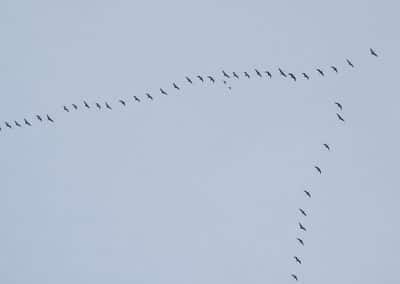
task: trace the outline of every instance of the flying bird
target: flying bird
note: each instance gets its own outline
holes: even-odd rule
[[[73,107],[76,111],[78,108],[78,106],[76,104],[72,104]]]
[[[302,264],[302,261],[296,256],[294,256],[294,258],[297,263]]]
[[[306,78],[308,81],[310,78],[307,74],[303,72],[302,74],[304,78]]]
[[[343,121],[344,123],[345,121],[341,115],[337,113],[336,114],[339,120]]]
[[[254,69],[257,75],[262,78],[262,75],[259,70],[255,69]]]
[[[324,72],[320,69],[318,68],[316,69],[318,73],[322,76],[324,76]]]
[[[101,108],[101,105],[98,103],[96,103],[96,105],[100,111]]]
[[[207,76],[208,79],[213,83],[215,83],[215,79],[211,76]]]
[[[299,222],[298,225],[299,223],[299,228],[304,231],[308,231],[306,229],[302,224],[302,223]]]
[[[180,90],[180,88],[175,84],[177,83],[173,83],[173,87],[178,90]]]
[[[342,106],[339,102],[335,102],[335,106],[336,104],[341,111],[343,107]]]
[[[297,239],[302,246],[304,246],[304,241],[302,239],[298,238]]]
[[[246,77],[250,79],[250,76],[245,70],[244,74]]]
[[[89,104],[85,101],[84,102],[84,106],[89,109],[90,108]]]
[[[239,76],[235,73],[237,72],[233,72],[233,76],[237,79],[239,79]]]
[[[40,121],[42,121],[42,119],[40,115],[36,115],[36,118]]]
[[[11,129],[12,127],[6,120],[5,124],[7,127]]]
[[[299,208],[299,211],[303,214],[301,215],[307,216],[306,212],[301,208]]]
[[[278,68],[279,71],[282,76],[287,77],[287,76],[284,71],[280,68]]]
[[[142,102],[141,101],[137,96],[134,96],[134,100],[138,102]]]
[[[32,126],[30,122],[25,118],[24,119],[24,123],[29,126]]]
[[[226,78],[230,78],[230,76],[223,70],[222,72],[223,74]]]
[[[14,121],[15,125],[19,127],[21,127],[21,125],[16,121]]]
[[[67,112],[69,112],[69,109],[65,106],[63,106],[63,109]]]
[[[269,78],[272,78],[272,73],[271,75],[270,71],[266,70],[267,71],[263,71],[267,74],[268,77],[269,75]]]
[[[52,122],[53,124],[54,122],[54,121],[47,113],[46,117],[47,116],[48,121]]]
[[[304,189],[304,193],[310,198],[311,198],[311,193],[309,191],[305,190]]]
[[[106,102],[105,103],[106,108],[110,109],[111,110],[112,110],[111,106]]]
[[[289,76],[295,81],[296,81],[296,78],[294,74],[292,73],[288,73]]]
[[[124,100],[120,99],[119,102],[124,106],[126,106],[126,102]]]
[[[290,275],[293,277],[297,282],[298,280],[298,279],[297,275],[293,274]]]
[[[322,172],[320,168],[321,167],[315,166],[313,167],[320,173],[318,174],[322,174]]]
[[[370,50],[371,55],[376,56],[374,57],[378,57],[378,55],[371,47]]]
[[[222,83],[227,84],[227,81],[225,80],[222,81],[224,82]]]
[[[337,67],[333,66],[330,66],[332,70],[336,72],[337,74],[338,72],[338,71]]]
[[[153,100],[153,97],[148,93],[146,93],[147,98],[150,98],[148,99]]]
[[[197,78],[202,82],[204,82],[204,80],[202,76],[198,75]]]
[[[193,84],[192,80],[188,77],[187,76],[185,77],[187,81],[191,84]]]
[[[328,144],[324,143],[323,146],[328,150],[330,150],[330,146]]]
[[[346,61],[350,67],[351,66],[353,69],[354,67],[354,66],[352,62],[348,59],[346,59]]]
[[[165,95],[168,95],[167,92],[166,92],[161,88],[160,87],[160,92]]]

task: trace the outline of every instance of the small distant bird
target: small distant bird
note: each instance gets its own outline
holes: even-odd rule
[[[78,108],[78,106],[76,104],[72,104],[73,107],[76,111]]]
[[[254,69],[257,75],[262,78],[262,75],[259,70],[255,69]]]
[[[342,106],[339,102],[335,102],[335,106],[336,104],[341,111],[343,107]]]
[[[230,78],[230,76],[223,70],[222,72],[223,74],[226,78]]]
[[[147,98],[150,98],[148,99],[153,100],[153,97],[148,93],[146,93]]]
[[[284,71],[280,68],[278,68],[279,71],[282,76],[287,77],[287,76]]]
[[[332,70],[334,70],[337,74],[338,72],[338,71],[337,67],[334,66],[330,66]]]
[[[141,101],[137,96],[134,96],[134,100],[138,102],[142,102]]]
[[[344,123],[345,121],[341,115],[337,113],[336,114],[339,120],[343,121]]]
[[[211,76],[207,76],[208,79],[213,83],[215,83],[215,79]]]
[[[109,108],[107,109],[112,110],[111,106],[106,102],[105,103],[106,108]]]
[[[222,83],[227,84],[227,81],[225,80],[222,81],[224,82]]]
[[[6,120],[5,124],[7,127],[11,129],[12,127]]]
[[[25,118],[24,119],[24,123],[29,126],[32,126],[30,122]]]
[[[346,59],[346,61],[350,67],[351,66],[353,69],[354,67],[354,66],[352,62],[348,59]]]
[[[304,246],[304,241],[302,239],[298,238],[297,239],[302,246]]]
[[[89,109],[90,108],[89,104],[85,101],[84,102],[84,106]]]
[[[313,167],[320,173],[318,174],[322,174],[322,172],[320,168],[321,167],[315,166]]]
[[[67,112],[69,112],[69,109],[65,106],[63,106],[63,109]]]
[[[36,115],[36,118],[40,121],[42,121],[42,119],[40,115]]]
[[[297,275],[293,274],[290,275],[293,277],[297,282],[298,280],[298,279]]]
[[[198,75],[197,78],[202,82],[204,82],[204,80],[202,76]]]
[[[308,81],[310,79],[308,75],[307,74],[303,72],[302,74],[304,78],[306,78]]]
[[[96,103],[96,105],[100,111],[101,108],[101,105],[98,103]]]
[[[16,121],[14,121],[15,125],[19,127],[21,127],[21,125]]]
[[[289,76],[295,81],[296,81],[296,78],[294,74],[292,73],[288,73]]]
[[[304,231],[308,231],[306,229],[302,224],[302,223],[299,222],[298,225],[299,223],[299,228]]]
[[[302,264],[302,261],[296,256],[294,256],[294,258],[297,263]]]
[[[318,68],[316,69],[318,73],[322,76],[324,76],[324,72],[320,69]]]
[[[244,74],[246,77],[250,79],[250,74],[249,76],[248,72],[245,71]]]
[[[371,48],[370,49],[371,56],[372,55],[376,57],[378,57],[377,53]]]
[[[126,106],[126,102],[124,100],[120,99],[119,102],[124,106]]]
[[[311,193],[309,191],[305,190],[304,189],[304,193],[310,198],[311,198]]]
[[[328,150],[330,150],[330,146],[328,144],[324,143],[323,146]]]
[[[173,87],[178,90],[180,90],[180,88],[175,84],[177,83],[173,83]]]
[[[53,124],[54,122],[54,121],[47,113],[46,117],[47,116],[48,121],[52,122]]]
[[[301,208],[299,208],[299,211],[303,214],[301,215],[307,216],[306,212]]]
[[[187,76],[185,77],[187,81],[191,84],[193,84],[192,80],[188,77]]]
[[[165,95],[168,95],[166,91],[165,91],[161,88],[160,87],[160,92]]]
[[[236,72],[233,72],[233,76],[237,79],[239,79],[239,77]]]
[[[269,75],[269,78],[272,78],[272,73],[271,75],[270,71],[266,70],[267,71],[263,71],[267,74],[268,77]]]

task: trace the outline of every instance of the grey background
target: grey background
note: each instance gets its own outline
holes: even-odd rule
[[[0,1],[0,112],[3,130],[0,134],[1,154],[0,225],[0,283],[293,283],[290,273],[297,273],[302,283],[400,283],[399,240],[399,113],[398,76],[399,26],[397,1],[54,1],[4,1]],[[221,70],[244,72],[255,68],[274,70],[274,79],[242,79],[233,83],[231,92],[221,85],[201,84],[190,86],[184,82],[184,75],[211,74],[220,77]],[[54,125],[37,123],[31,128],[4,130],[4,120],[30,118],[37,113],[50,113],[56,121]],[[112,103],[113,111],[81,110],[67,114],[61,109],[64,104],[81,103],[82,99]],[[278,67],[297,73],[305,71],[313,74],[313,80],[293,82],[279,78],[275,73]],[[155,95],[154,102],[133,103],[132,95],[142,96],[146,91]],[[335,100],[341,101],[346,124],[340,124],[335,116]],[[322,67],[328,74],[325,78],[317,77],[313,69]],[[368,47],[374,47],[380,54],[379,60],[369,56]],[[299,219],[310,229],[302,235],[297,228]],[[130,101],[125,110],[115,102],[121,97]],[[309,217],[301,218],[296,210],[301,206],[309,212]],[[183,86],[180,93],[171,90],[172,80]],[[298,236],[304,237],[306,247],[299,247],[294,239]],[[313,192],[313,199],[307,199],[302,192],[307,187]],[[352,71],[343,61],[350,57],[356,66]],[[337,65],[340,73],[336,75],[327,69],[330,64]],[[157,93],[161,86],[171,94],[164,98]],[[297,266],[292,258],[296,253],[305,263]],[[315,163],[325,171],[318,177],[313,168]],[[320,145],[329,142],[333,150],[327,153]]]

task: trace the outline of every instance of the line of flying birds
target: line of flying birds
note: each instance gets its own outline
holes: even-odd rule
[[[33,121],[40,122],[47,121],[53,123],[55,121],[50,114],[42,115],[37,114],[30,120],[24,117],[22,121],[12,120],[14,121],[4,121],[4,126],[0,128],[0,132],[5,127],[9,129],[16,127],[20,128],[24,126],[32,127]],[[206,76],[197,75],[195,78],[204,84],[207,80],[213,84],[221,82],[229,88],[227,89],[231,89],[227,81],[234,78],[236,79],[240,79],[239,73],[235,72],[229,73],[222,69],[222,80],[217,80],[215,76],[208,75]],[[113,108],[109,102],[101,103],[97,102],[90,104],[84,99],[81,105],[79,105],[74,103],[70,105],[64,105],[63,110],[68,113],[73,110],[77,110],[81,107],[88,109],[92,108],[113,110]],[[133,100],[138,103],[142,102],[144,100],[153,101],[155,96],[145,92],[144,96],[133,96]],[[290,78],[294,81],[298,81],[298,77],[294,73],[286,72],[280,68],[278,68],[278,74],[285,78]],[[269,70],[261,71],[257,69],[254,69],[255,75],[261,78],[265,77],[272,78],[274,74]],[[310,80],[312,74],[304,72],[300,74],[305,80]],[[128,100],[118,99],[117,103],[124,107],[128,105]],[[320,68],[316,68],[315,72],[321,76],[326,76],[326,71],[324,71]],[[182,87],[173,81],[172,86],[176,91],[180,91]],[[166,96],[170,94],[163,88],[158,88],[161,95]],[[187,76],[185,76],[186,83],[194,84],[194,79]],[[355,68],[354,64],[347,57],[345,60],[348,66]],[[338,67],[333,65],[329,67],[334,73],[339,73]],[[242,75],[249,79],[252,77],[249,72],[245,71]],[[378,54],[370,47],[370,54],[378,58]],[[336,113],[338,119],[344,122],[344,118],[338,113]],[[341,110],[342,108],[340,103],[336,102],[336,104]]]

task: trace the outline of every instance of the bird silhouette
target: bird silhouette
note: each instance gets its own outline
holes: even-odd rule
[[[259,70],[255,69],[254,69],[257,75],[261,78],[262,78],[262,75]]]
[[[6,127],[10,128],[11,130],[12,127],[9,122],[6,121],[5,123]]]
[[[230,78],[230,77],[224,70],[222,72],[224,77],[225,76],[226,78]]]
[[[330,150],[330,146],[328,144],[324,143],[323,146],[328,150]]]
[[[185,77],[187,81],[191,84],[193,84],[192,80],[188,77],[187,76]]]
[[[204,80],[202,76],[198,75],[197,78],[202,82],[204,82]]]
[[[29,126],[32,126],[30,122],[25,118],[24,119],[24,123]]]
[[[168,95],[166,91],[165,91],[161,88],[160,87],[160,92],[165,95]]]
[[[63,109],[67,112],[69,112],[69,109],[65,106],[63,106]]]
[[[337,74],[338,72],[338,71],[337,67],[333,66],[330,66],[332,70],[336,72]]]
[[[244,74],[246,77],[250,79],[250,76],[245,70]]]
[[[310,198],[311,198],[311,193],[309,191],[305,190],[304,189],[304,193]]]
[[[124,106],[126,106],[126,102],[124,100],[120,99],[119,98],[119,102]]]
[[[344,123],[345,121],[341,115],[337,113],[336,114],[339,120],[343,121]]]
[[[153,100],[153,97],[148,93],[146,93],[147,98],[150,98],[148,99]]]
[[[341,111],[343,109],[342,105],[338,102],[335,102],[335,106],[336,104],[337,106]]]
[[[101,105],[100,104],[96,102],[96,105],[99,110],[101,109]]]
[[[310,78],[307,74],[303,72],[302,74],[304,78],[306,78],[308,81]]]
[[[299,228],[304,231],[308,231],[306,229],[302,224],[302,223],[299,222],[298,225],[299,223]]]
[[[370,50],[371,55],[376,56],[374,57],[378,57],[378,55],[371,47]]]
[[[222,83],[227,84],[227,81],[225,80],[222,81],[224,82]]]
[[[76,104],[72,104],[73,107],[76,111],[78,108],[78,106]]]
[[[297,275],[293,274],[290,275],[293,277],[297,282],[298,280],[298,279]]]
[[[40,121],[42,121],[42,119],[40,115],[36,115],[36,118]]]
[[[272,78],[272,75],[270,71],[266,70],[267,71],[264,71],[267,75],[268,76],[270,77],[268,78]]]
[[[14,121],[15,125],[19,127],[21,127],[21,126],[15,119]]]
[[[351,66],[353,69],[354,67],[354,66],[352,62],[348,59],[346,59],[346,61],[350,67]]]
[[[180,90],[180,88],[175,84],[177,83],[173,83],[173,87],[178,90]]]
[[[288,73],[289,76],[295,81],[296,81],[296,78],[294,74],[292,73]]]
[[[296,256],[294,256],[294,258],[297,263],[302,264],[302,261]]]
[[[322,174],[322,172],[320,168],[321,167],[315,166],[313,167],[320,173],[318,174]]]
[[[90,108],[89,104],[85,101],[84,102],[84,106],[89,109]]]
[[[49,121],[53,123],[54,123],[54,120],[47,114],[46,116],[48,120]]]
[[[298,238],[296,238],[303,247],[304,245],[304,241],[302,239]]]
[[[211,76],[207,76],[208,79],[213,83],[215,83],[215,79]]]
[[[106,102],[105,101],[105,105],[107,109],[112,110],[111,106]]]
[[[141,101],[137,96],[134,96],[134,100],[138,102],[142,102]]]
[[[236,72],[233,72],[233,76],[237,79],[239,79],[239,77]]]
[[[299,211],[303,214],[301,215],[307,216],[306,212],[301,208],[299,208]]]
[[[282,76],[287,77],[287,76],[284,71],[280,68],[278,68],[279,71]]]
[[[318,68],[316,69],[318,73],[322,76],[324,76],[324,72],[320,69]]]

